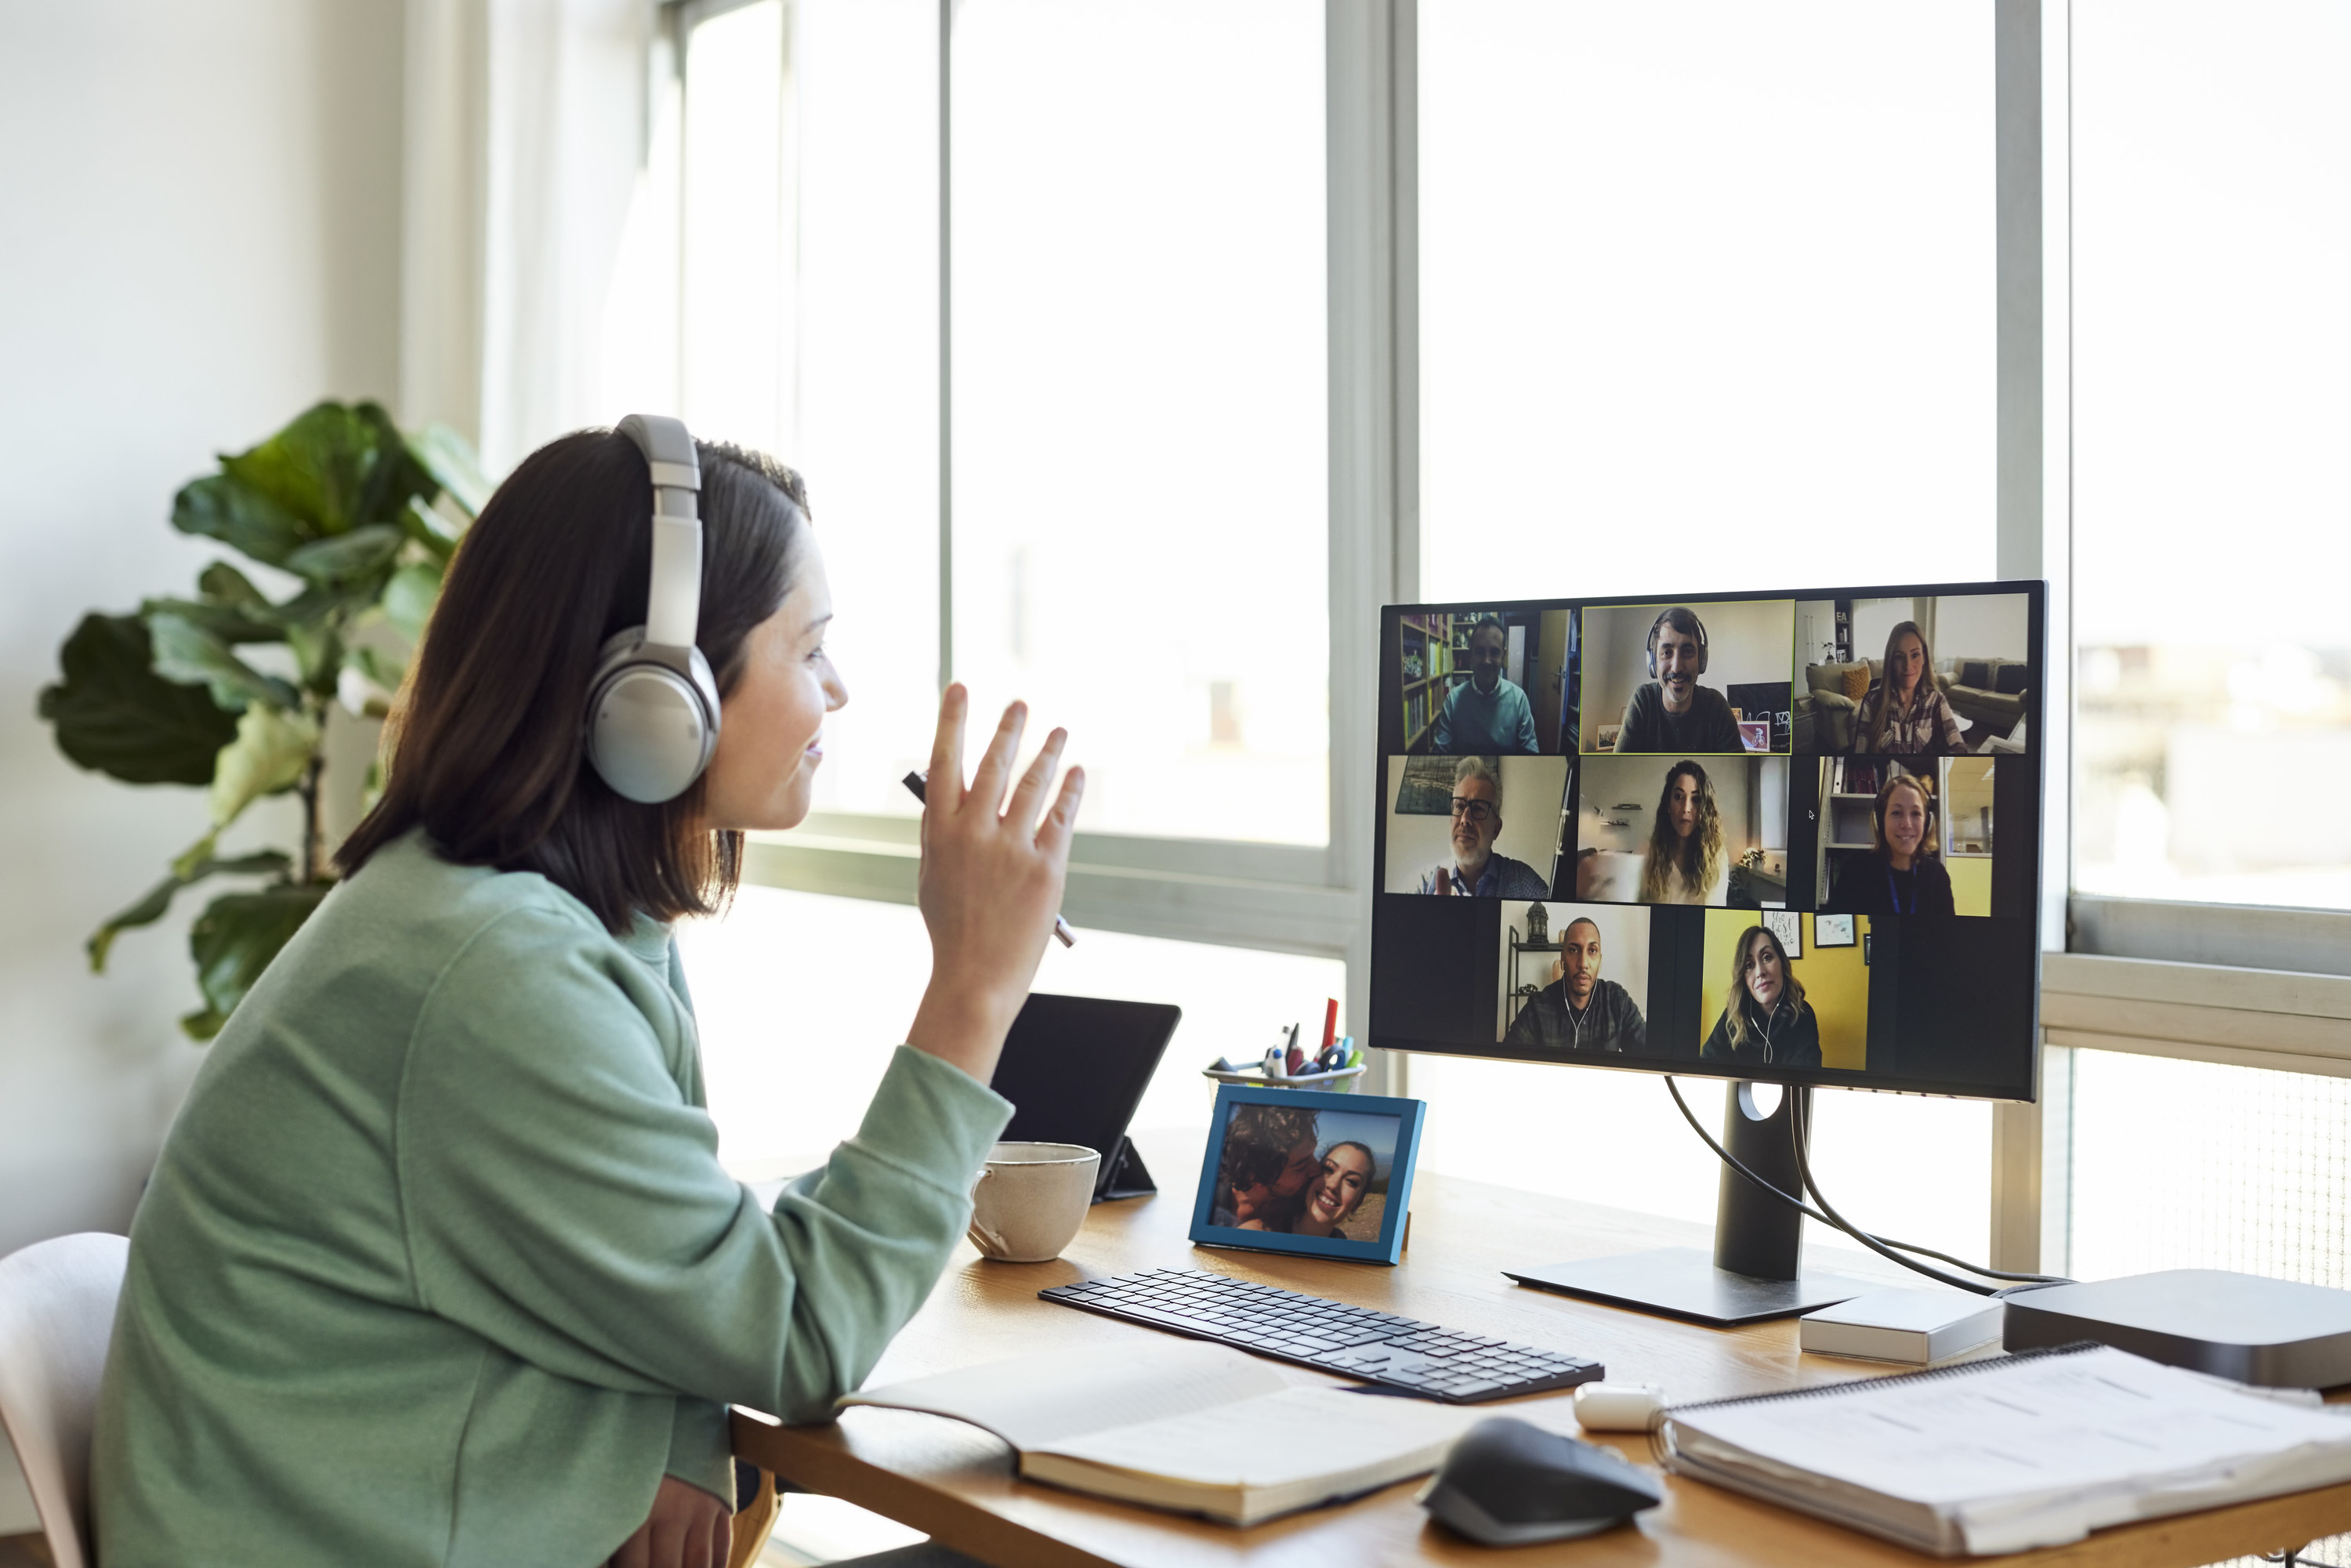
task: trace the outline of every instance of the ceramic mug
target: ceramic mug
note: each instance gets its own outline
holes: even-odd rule
[[[968,1238],[986,1258],[1008,1262],[1035,1262],[1052,1260],[1075,1238],[1088,1215],[1100,1161],[1099,1152],[1079,1145],[1039,1142],[999,1142],[994,1145],[973,1189],[974,1212],[967,1229]]]

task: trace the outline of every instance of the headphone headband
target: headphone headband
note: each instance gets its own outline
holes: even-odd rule
[[[702,530],[698,517],[699,464],[693,438],[681,421],[667,416],[631,414],[616,426],[645,456],[653,492],[648,598],[644,624],[620,632],[606,643],[591,682],[586,722],[588,759],[614,791],[632,800],[653,804],[675,798],[691,785],[710,761],[719,725],[719,696],[706,660],[696,645],[702,568]]]
[[[697,510],[700,469],[693,438],[681,421],[664,415],[630,414],[616,428],[636,444],[647,461],[654,496],[652,551],[645,641],[653,646],[681,649],[693,646],[698,624],[702,539]]]

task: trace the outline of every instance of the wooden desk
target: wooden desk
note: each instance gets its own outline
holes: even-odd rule
[[[1512,1286],[1498,1268],[1673,1245],[1706,1245],[1703,1228],[1431,1175],[1416,1183],[1412,1249],[1397,1269],[1191,1247],[1186,1234],[1199,1141],[1145,1137],[1147,1162],[1168,1186],[1158,1197],[1099,1206],[1062,1260],[1035,1266],[990,1263],[967,1248],[875,1370],[875,1385],[1056,1347],[1156,1339],[1155,1332],[1037,1300],[1042,1287],[1154,1267],[1195,1267],[1604,1360],[1612,1377],[1660,1383],[1680,1403],[1884,1374],[1884,1364],[1801,1354],[1792,1320],[1726,1333]],[[734,1417],[737,1453],[810,1490],[851,1500],[1003,1568],[1259,1567],[1418,1563],[1668,1568],[1784,1563],[1856,1568],[1936,1562],[1867,1536],[1685,1479],[1667,1478],[1667,1500],[1627,1528],[1574,1542],[1498,1552],[1471,1545],[1431,1524],[1412,1500],[1420,1481],[1402,1482],[1363,1500],[1238,1530],[1017,1480],[1008,1447],[962,1422],[908,1412],[857,1407],[833,1426],[788,1427],[739,1409]],[[2005,1563],[2193,1568],[2235,1555],[2294,1548],[2351,1526],[2351,1485],[2105,1531],[2080,1544],[1997,1560]],[[1838,1270],[1908,1279],[1898,1268],[1838,1253]],[[1638,1436],[1616,1445],[1645,1466],[1652,1458]],[[1497,1413],[1565,1395],[1494,1404]]]

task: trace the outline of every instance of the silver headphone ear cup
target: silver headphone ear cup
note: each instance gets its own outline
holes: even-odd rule
[[[713,754],[719,726],[719,706],[715,681],[700,649],[685,650],[686,657],[673,664],[676,651],[646,647],[632,632],[610,643],[592,687],[586,725],[587,758],[601,778],[622,798],[644,804],[661,803],[683,794],[706,768]]]

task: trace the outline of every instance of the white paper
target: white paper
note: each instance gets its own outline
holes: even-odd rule
[[[912,1409],[953,1416],[989,1429],[1023,1452],[1081,1434],[1206,1410],[1282,1390],[1290,1382],[1270,1364],[1228,1347],[1194,1341],[1172,1339],[1020,1357],[903,1382],[844,1396],[839,1403]]]
[[[1044,1452],[1113,1468],[1200,1484],[1269,1489],[1384,1465],[1399,1456],[1426,1450],[1429,1466],[1462,1431],[1492,1411],[1410,1399],[1362,1395],[1323,1386],[1296,1386],[1246,1401],[1046,1443]]]

